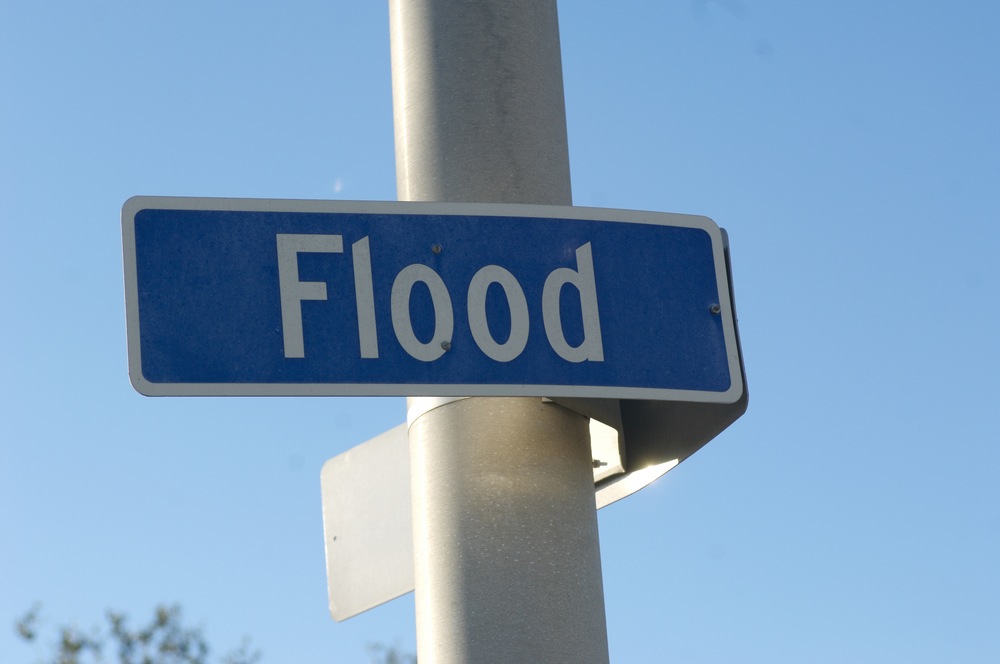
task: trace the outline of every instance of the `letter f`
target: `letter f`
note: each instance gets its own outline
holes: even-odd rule
[[[303,282],[299,280],[298,253],[343,253],[343,241],[341,235],[299,234],[276,234],[278,269],[284,352],[285,358],[304,358],[304,341],[301,308],[301,300],[327,300],[327,285],[323,282]]]

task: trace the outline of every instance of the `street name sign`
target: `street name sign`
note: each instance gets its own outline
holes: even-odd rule
[[[525,396],[675,401],[732,405],[745,396],[722,230],[708,217],[560,206],[150,197],[134,197],[122,209],[129,371],[133,386],[145,395],[356,395]]]

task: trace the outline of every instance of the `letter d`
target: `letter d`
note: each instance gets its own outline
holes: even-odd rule
[[[604,358],[591,246],[589,242],[576,250],[577,270],[566,268],[558,268],[549,275],[544,283],[542,301],[544,329],[549,342],[554,351],[565,360],[576,363],[584,361],[603,361]],[[560,306],[560,298],[562,287],[567,284],[575,286],[579,292],[582,312],[584,338],[579,346],[573,347],[566,341],[562,322]]]

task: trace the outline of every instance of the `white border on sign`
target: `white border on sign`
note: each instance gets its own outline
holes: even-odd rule
[[[608,398],[731,404],[743,397],[744,387],[726,265],[723,232],[713,220],[705,216],[587,207],[481,203],[399,202],[134,196],[126,201],[122,209],[122,231],[129,377],[134,389],[147,396],[512,396]],[[724,392],[667,389],[569,385],[467,384],[265,383],[153,383],[142,377],[134,217],[143,209],[211,211],[459,216],[544,218],[660,225],[704,230],[710,235],[730,378],[730,388]]]

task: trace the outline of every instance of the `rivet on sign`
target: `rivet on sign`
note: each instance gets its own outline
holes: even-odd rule
[[[712,314],[720,314],[721,312],[721,306],[718,304],[713,304],[710,306],[710,310]]]
[[[434,244],[431,248],[432,253],[437,254],[438,254],[442,253],[443,249],[443,247],[439,244]]]
[[[442,341],[441,344],[441,348],[446,351],[450,350],[451,349],[451,345],[450,341]]]

